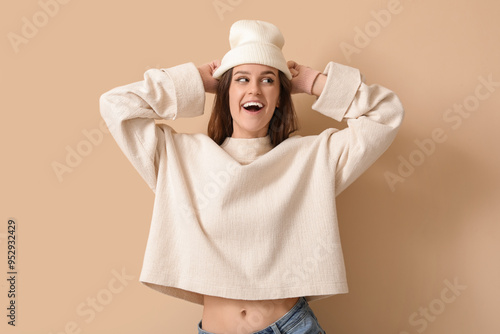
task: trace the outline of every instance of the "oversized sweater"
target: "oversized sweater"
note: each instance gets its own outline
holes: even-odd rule
[[[145,285],[168,295],[203,305],[203,294],[235,299],[260,300],[303,296],[312,301],[348,291],[336,210],[336,197],[374,162],[391,144],[403,119],[403,109],[399,99],[393,92],[379,85],[365,85],[357,69],[330,61],[323,72],[328,76],[324,89],[311,108],[338,121],[347,120],[347,127],[341,131],[329,127],[317,135],[301,136],[295,134],[273,148],[269,136],[249,139],[228,137],[220,146],[205,134],[178,133],[170,126],[155,120],[198,116],[204,114],[205,94],[201,77],[194,64],[188,63],[170,68],[150,69],[144,73],[144,80],[118,87],[103,94],[100,99],[101,114],[118,145],[155,194],[153,211],[140,279]]]

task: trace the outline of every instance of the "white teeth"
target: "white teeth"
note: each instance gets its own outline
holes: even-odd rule
[[[263,104],[262,104],[258,102],[248,102],[243,105],[244,108],[247,108],[251,106],[256,106],[260,108],[263,108]]]

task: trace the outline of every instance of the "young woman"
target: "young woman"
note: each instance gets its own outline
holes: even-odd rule
[[[144,284],[166,294],[205,306],[197,332],[204,334],[325,333],[307,302],[348,291],[336,215],[335,198],[376,160],[391,144],[403,119],[403,107],[394,92],[378,85],[365,85],[357,69],[330,62],[323,73],[285,59],[282,53],[284,38],[276,26],[263,21],[243,20],[233,24],[230,33],[231,49],[222,59],[197,67],[189,63],[166,69],[150,69],[144,75],[144,80],[113,89],[102,95],[100,101],[101,113],[117,143],[155,194],[153,214],[140,280]],[[291,136],[297,129],[296,117],[291,97],[294,93],[307,93],[317,97],[313,109],[338,121],[346,119],[348,127],[341,131],[329,128],[314,136]],[[216,93],[207,135],[178,133],[169,126],[154,120],[199,116],[204,113],[205,93]]]

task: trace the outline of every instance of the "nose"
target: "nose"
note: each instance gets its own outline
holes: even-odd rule
[[[261,93],[261,88],[258,81],[253,79],[249,86],[249,93],[256,95],[260,95]]]

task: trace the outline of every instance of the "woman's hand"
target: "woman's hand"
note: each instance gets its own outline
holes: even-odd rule
[[[304,65],[300,65],[294,61],[291,60],[286,63],[292,75],[292,81],[291,79],[292,87],[291,94],[302,93],[313,94],[312,89],[316,78],[322,73],[318,71]]]
[[[210,93],[215,93],[218,84],[218,80],[214,78],[213,79],[213,74],[217,68],[221,65],[221,61],[219,60],[213,60],[212,62],[199,66],[198,69],[200,73],[203,83],[205,91],[205,92]]]

